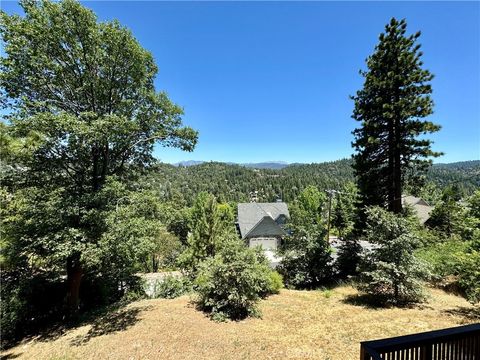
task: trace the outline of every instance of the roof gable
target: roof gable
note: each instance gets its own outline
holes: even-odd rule
[[[242,238],[244,238],[263,218],[268,217],[273,220],[273,222],[283,215],[287,218],[289,218],[289,213],[287,204],[283,202],[269,203],[238,203],[238,227]]]
[[[404,195],[403,197],[402,195],[402,203],[408,205],[418,205],[429,206],[429,205],[424,199],[408,195]]]
[[[410,206],[415,212],[421,224],[423,224],[430,218],[430,214],[433,209],[426,201],[421,198],[419,198],[412,196],[402,196],[402,202],[404,206]]]
[[[265,216],[242,238],[250,238],[263,236],[267,237],[268,236],[282,236],[287,234],[270,216]]]

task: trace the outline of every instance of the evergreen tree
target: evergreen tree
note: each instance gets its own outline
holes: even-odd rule
[[[187,247],[179,259],[180,264],[190,276],[195,277],[199,264],[208,258],[214,257],[225,242],[237,237],[234,228],[234,219],[233,212],[228,204],[218,204],[216,198],[210,194],[203,192],[198,195],[191,212],[192,231],[187,240]]]
[[[343,240],[338,250],[338,256],[336,260],[336,269],[340,278],[347,278],[356,274],[357,274],[357,268],[360,261],[361,260],[362,248],[357,238],[353,236],[349,236]]]
[[[340,238],[345,238],[350,232],[353,228],[354,223],[356,214],[356,207],[358,199],[358,191],[354,183],[347,183],[342,189],[337,196],[337,200],[333,212],[332,220],[332,224],[338,231]]]
[[[352,97],[355,104],[353,118],[361,123],[361,126],[353,131],[355,139],[352,145],[358,151],[354,156],[354,169],[358,179],[359,188],[364,205],[376,205],[385,206],[391,211],[401,214],[402,208],[401,198],[403,186],[406,181],[406,170],[416,167],[418,174],[425,170],[432,162],[426,159],[431,156],[437,156],[441,154],[431,150],[432,141],[417,136],[440,130],[440,126],[421,119],[433,113],[433,102],[430,96],[432,89],[430,83],[434,76],[422,67],[420,45],[416,44],[421,32],[406,37],[406,21],[393,18],[385,28],[385,33],[381,33],[373,54],[366,59],[368,70],[359,72],[365,79],[363,88]]]
[[[367,210],[367,221],[366,236],[368,241],[374,244],[374,248],[366,254],[360,265],[358,289],[372,296],[380,303],[389,302],[396,304],[421,301],[424,297],[422,281],[428,277],[428,272],[425,265],[414,256],[414,252],[421,242],[411,230],[408,220],[378,207],[372,207]]]
[[[428,226],[443,233],[448,237],[450,237],[455,234],[460,235],[462,234],[464,225],[467,218],[467,213],[463,206],[459,202],[461,198],[460,191],[457,186],[453,185],[444,189],[441,200],[435,207],[431,213],[428,222]]]

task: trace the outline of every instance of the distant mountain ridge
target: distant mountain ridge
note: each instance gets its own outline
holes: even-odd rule
[[[269,161],[271,162],[249,163],[241,163],[227,162],[224,164],[234,165],[238,165],[243,166],[248,168],[265,169],[282,169],[290,165],[289,163],[281,161]],[[175,166],[181,166],[186,167],[200,165],[206,163],[206,161],[187,160],[189,161],[183,161],[172,164]]]
[[[282,161],[266,161],[268,162],[250,163],[221,162],[217,162],[222,163],[230,165],[238,165],[243,166],[248,168],[261,169],[283,169],[290,166],[295,165],[301,165],[306,163],[290,163]],[[457,169],[474,168],[480,166],[480,160],[468,160],[466,161],[455,162],[449,163],[441,163],[433,164],[433,168],[444,168]],[[187,160],[172,164],[175,166],[179,166],[186,167],[199,165],[210,162],[214,162],[216,161]],[[318,162],[316,164],[329,163],[327,162]]]
[[[472,168],[476,167],[480,165],[480,160],[466,160],[468,161],[463,161],[448,163],[439,163],[433,164],[433,167],[442,168],[454,168],[459,169]]]

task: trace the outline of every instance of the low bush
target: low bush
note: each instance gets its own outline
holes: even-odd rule
[[[189,281],[184,277],[169,275],[158,281],[155,285],[153,298],[161,298],[172,299],[180,296],[191,291],[191,285]]]
[[[200,308],[211,313],[213,319],[219,321],[229,319],[238,320],[250,316],[260,316],[257,304],[262,297],[279,290],[281,279],[269,267],[263,256],[256,250],[246,248],[244,244],[237,240],[222,248],[213,258],[209,258],[200,264],[198,274],[195,280],[195,288],[198,294],[197,302]]]
[[[263,293],[264,296],[267,296],[271,294],[278,294],[281,288],[282,290],[283,286],[283,278],[281,274],[280,274],[276,271],[270,271],[268,278],[268,283],[267,287],[266,292]]]
[[[321,290],[324,297],[328,299],[329,298],[332,296],[333,292],[332,290],[328,289],[324,289],[322,290]]]
[[[460,291],[470,302],[475,303],[480,302],[480,242],[476,241],[464,241],[454,238],[419,249],[416,255],[431,265],[433,275],[432,280],[435,285],[439,285]]]
[[[425,261],[430,265],[434,281],[438,281],[449,275],[458,275],[460,268],[460,257],[467,251],[468,245],[466,242],[459,240],[453,239],[448,241],[438,242],[427,246],[416,251],[416,256]]]
[[[462,289],[465,293],[467,299],[472,303],[480,303],[480,251],[472,249],[462,257],[461,265],[459,273],[459,284]]]

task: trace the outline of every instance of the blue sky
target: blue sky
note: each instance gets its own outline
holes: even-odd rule
[[[409,33],[420,30],[425,67],[435,74],[433,82],[435,113],[429,119],[442,125],[442,131],[430,137],[435,141],[434,150],[446,152],[436,163],[480,159],[480,2],[192,2],[167,2],[89,1],[83,3],[96,12],[101,21],[117,19],[130,29],[143,46],[152,53],[160,70],[156,82],[157,89],[167,91],[172,100],[185,108],[184,122],[200,131],[199,143],[194,153],[185,153],[175,149],[156,148],[155,155],[166,163],[189,159],[246,162],[277,160],[292,162],[319,162],[348,157],[352,154],[352,131],[357,124],[351,117],[353,103],[348,97],[363,85],[358,70],[365,68],[364,60],[372,51],[384,26],[392,16],[407,19]],[[17,3],[2,1],[3,11],[19,12]]]

